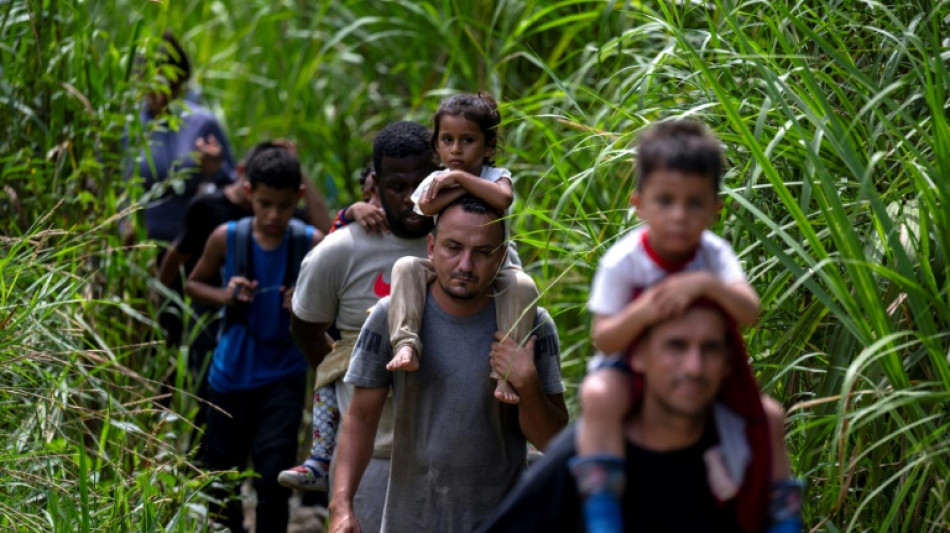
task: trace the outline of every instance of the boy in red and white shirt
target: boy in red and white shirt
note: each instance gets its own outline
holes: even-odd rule
[[[748,283],[731,245],[707,229],[718,217],[722,206],[718,194],[724,163],[720,141],[701,124],[690,121],[669,121],[652,126],[639,139],[636,188],[630,200],[643,224],[613,246],[602,259],[594,279],[588,305],[594,316],[592,338],[601,353],[591,363],[591,373],[585,378],[580,391],[582,419],[577,441],[578,455],[571,464],[578,486],[586,498],[585,515],[588,532],[622,531],[619,497],[624,483],[624,422],[631,410],[633,384],[628,351],[645,330],[658,323],[682,314],[690,303],[700,298],[711,299],[743,326],[751,325],[759,315],[758,295]],[[723,493],[735,488],[735,483],[711,475],[711,480]],[[724,472],[720,464],[711,466],[710,472]]]

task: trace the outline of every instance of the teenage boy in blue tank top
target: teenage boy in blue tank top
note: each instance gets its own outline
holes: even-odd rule
[[[254,213],[245,249],[237,242],[239,222],[230,222],[215,228],[185,288],[194,299],[227,308],[228,317],[209,371],[209,401],[223,410],[209,410],[205,440],[205,461],[214,470],[244,469],[249,455],[259,476],[255,480],[257,495],[257,524],[266,524],[268,530],[287,531],[289,490],[277,484],[277,473],[295,464],[297,449],[297,432],[305,396],[305,377],[309,364],[291,339],[289,331],[289,312],[299,265],[292,265],[295,232],[289,226],[297,202],[303,193],[299,161],[285,148],[275,147],[257,154],[247,165],[247,192]],[[217,519],[237,533],[243,531],[243,514],[237,487],[232,498],[227,498],[226,509],[213,509]],[[324,235],[308,225],[305,230],[307,250],[316,245]],[[224,287],[213,283],[223,266]],[[238,259],[238,249],[244,249],[246,257]],[[237,272],[245,262],[248,272]]]

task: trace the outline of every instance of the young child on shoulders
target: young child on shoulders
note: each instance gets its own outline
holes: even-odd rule
[[[427,177],[412,195],[418,213],[433,217],[446,206],[465,194],[473,194],[500,212],[506,213],[513,200],[512,174],[506,169],[493,166],[498,143],[498,129],[501,119],[497,104],[489,93],[453,95],[441,103],[434,117],[433,147],[445,168]],[[415,371],[419,368],[422,350],[419,332],[428,284],[435,278],[430,260],[407,257],[395,262],[392,274],[392,290],[389,317],[390,338],[395,356],[387,366],[389,370]],[[497,276],[494,285],[497,322],[499,329],[520,343],[526,342],[536,311],[538,292],[533,280],[511,261],[511,256]],[[504,403],[517,403],[520,399],[517,393],[503,377],[492,373],[497,382],[495,397]]]
[[[247,182],[244,186],[254,213],[252,217],[219,225],[212,233],[197,264],[188,279],[186,290],[196,300],[227,308],[225,327],[214,353],[209,373],[209,401],[220,408],[209,410],[204,442],[207,448],[203,456],[209,467],[216,470],[244,469],[249,455],[260,477],[254,481],[258,496],[257,521],[277,530],[286,530],[289,490],[278,486],[276,475],[296,462],[297,432],[304,401],[307,362],[292,340],[289,331],[291,302],[300,262],[305,253],[322,239],[323,235],[312,227],[291,220],[297,202],[303,193],[299,161],[286,148],[273,147],[256,154],[247,164]],[[242,531],[243,516],[239,495],[234,493],[222,519],[233,531]],[[223,287],[216,277],[223,267],[223,281]]]
[[[589,532],[620,531],[622,527],[619,499],[623,487],[625,438],[622,425],[631,408],[631,372],[627,353],[633,340],[654,324],[682,313],[693,300],[702,297],[715,301],[741,325],[749,326],[759,317],[759,298],[749,283],[730,244],[706,229],[718,219],[722,204],[718,197],[724,162],[720,141],[700,123],[682,120],[657,123],[640,136],[637,158],[636,185],[630,201],[643,223],[611,247],[599,263],[587,305],[594,315],[592,340],[601,353],[592,362],[590,374],[583,381],[579,395],[583,420],[578,436],[578,456],[571,468],[586,497],[585,512]]]

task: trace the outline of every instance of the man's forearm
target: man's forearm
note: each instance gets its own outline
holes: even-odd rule
[[[505,376],[509,383],[516,391],[519,397],[518,408],[519,425],[525,437],[537,447],[542,450],[551,438],[566,426],[568,416],[563,394],[546,394],[543,390],[538,370],[534,361],[537,339],[533,335],[525,346],[520,347],[502,331],[497,331],[490,355],[492,368],[501,376]]]
[[[332,348],[332,342],[326,332],[326,324],[312,323],[302,320],[291,312],[291,321],[290,328],[291,336],[309,363],[314,367],[319,365]]]
[[[518,406],[519,425],[526,438],[540,450],[544,449],[549,441],[566,426],[568,419],[567,409],[564,400],[563,394],[548,395],[543,392],[539,384],[518,389],[520,400]]]
[[[371,389],[357,388],[347,412],[344,417],[336,450],[336,458],[333,473],[333,492],[330,503],[331,524],[337,521],[350,519],[353,501],[361,479],[372,457],[376,432],[386,395],[387,389]]]
[[[339,498],[341,502],[352,502],[361,479],[372,456],[376,425],[369,421],[361,420],[351,416],[345,416],[336,452],[336,460],[333,475],[334,483],[333,498],[334,502]]]

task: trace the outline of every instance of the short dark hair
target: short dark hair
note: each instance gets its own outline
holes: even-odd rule
[[[378,183],[384,176],[382,162],[383,157],[402,158],[423,155],[432,156],[433,152],[429,143],[430,133],[423,125],[410,121],[398,121],[383,128],[376,136],[373,143],[373,166],[376,172]]]
[[[497,103],[490,93],[482,91],[472,94],[468,93],[455,95],[443,100],[434,116],[434,125],[431,140],[432,149],[437,151],[440,122],[441,118],[446,115],[456,116],[460,115],[477,124],[485,137],[485,144],[489,147],[497,147],[499,136],[498,128],[501,122],[501,118]],[[494,161],[486,156],[484,164],[493,165]]]
[[[486,215],[493,219],[494,223],[500,224],[503,234],[503,242],[507,240],[507,232],[505,214],[497,210],[482,199],[470,194],[465,194],[450,203],[440,210],[436,220],[432,231],[433,235],[437,235],[438,226],[444,212],[455,206],[461,206],[462,210],[469,213]]]
[[[719,140],[704,124],[691,120],[673,120],[658,123],[650,127],[639,136],[636,169],[636,188],[642,189],[653,172],[661,170],[674,170],[687,173],[697,174],[710,179],[714,186],[714,191],[718,193],[725,165],[723,151]]]
[[[251,147],[246,153],[243,159],[243,162],[245,166],[249,165],[251,160],[264,151],[274,148],[280,148],[281,146],[269,140],[260,142]]]
[[[181,44],[169,30],[162,33],[162,43],[159,48],[155,65],[161,70],[163,75],[173,74],[176,77],[169,79],[170,86],[181,86],[191,77],[191,66],[188,57]]]
[[[299,189],[302,181],[302,174],[299,160],[288,150],[284,147],[271,144],[255,152],[259,145],[252,148],[245,163],[245,172],[252,190],[261,185],[265,185],[275,189]]]

